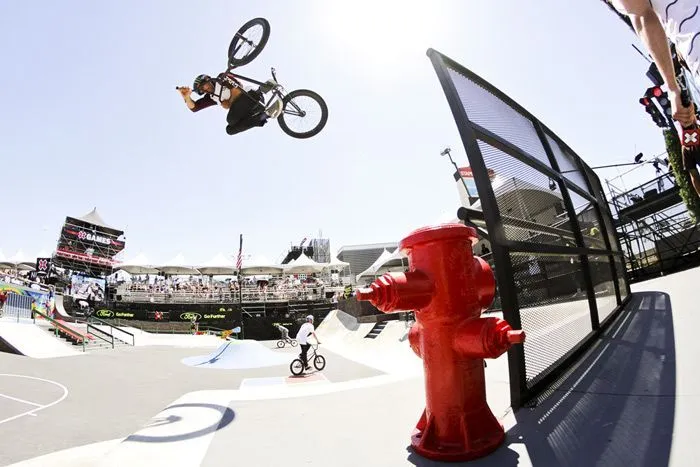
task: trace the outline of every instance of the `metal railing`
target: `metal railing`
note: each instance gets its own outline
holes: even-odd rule
[[[89,323],[98,323],[109,328],[111,332],[107,333],[106,331],[101,331],[112,336],[112,340],[115,338],[114,333],[115,330],[131,337],[131,345],[135,347],[135,336],[131,333],[117,327],[106,321],[96,317],[90,316],[87,321]],[[117,339],[127,344],[129,343],[123,340],[117,337]]]
[[[55,337],[60,338],[59,331],[61,331],[69,335],[78,340],[84,353],[86,349],[86,346],[87,336],[86,336],[67,326],[63,324],[43,313],[37,310],[34,310],[33,315],[33,321],[36,322],[36,316],[39,315],[50,323],[54,327]]]
[[[278,302],[312,300],[317,300],[325,297],[325,290],[318,286],[314,294],[313,288],[304,290],[295,288],[262,291],[258,290],[244,290],[241,298],[240,293],[221,292],[155,292],[145,291],[123,290],[117,292],[125,302],[175,303],[234,303],[240,300],[244,302]]]

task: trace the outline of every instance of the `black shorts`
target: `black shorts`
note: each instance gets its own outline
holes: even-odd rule
[[[693,151],[684,151],[682,154],[683,169],[686,171],[697,170],[698,165],[700,165],[700,150],[695,150]]]

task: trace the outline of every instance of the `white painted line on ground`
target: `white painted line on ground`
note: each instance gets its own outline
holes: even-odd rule
[[[35,403],[11,396],[0,393],[0,398],[4,398],[18,402],[25,404],[30,405],[37,407],[42,407],[42,404]]]
[[[17,415],[0,420],[0,424],[6,423],[15,420],[24,416],[35,416],[37,412],[46,409],[63,401],[68,396],[68,389],[63,385],[57,382],[50,380],[31,376],[12,374],[0,374],[0,377],[14,377],[40,381],[59,387],[63,392],[62,396],[49,404],[39,405],[35,408]]]

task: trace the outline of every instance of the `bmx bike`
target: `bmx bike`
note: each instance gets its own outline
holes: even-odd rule
[[[317,353],[318,344],[311,344],[310,352],[307,356],[307,363],[311,362],[316,370],[320,371],[325,368],[326,362],[325,357]],[[290,370],[293,375],[298,376],[304,373],[305,369],[304,365],[300,357],[293,360],[290,365]]]
[[[277,85],[268,91],[270,96],[257,114],[261,114],[274,102],[278,99],[282,101],[282,110],[276,118],[283,132],[292,137],[299,139],[304,139],[312,137],[320,133],[327,123],[328,115],[328,108],[323,98],[315,92],[307,89],[296,89],[288,93],[278,81],[275,68],[271,68],[271,75]],[[226,71],[219,74],[218,78],[225,82],[228,86],[242,88],[241,81],[261,86],[266,86],[264,82],[232,72],[235,68],[248,64],[258,57],[266,45],[270,35],[270,25],[267,19],[261,17],[252,19],[239,28],[230,42],[228,50],[228,65]],[[296,128],[296,124],[309,126],[306,128]],[[249,98],[253,98],[244,93]]]
[[[292,346],[290,347],[294,347],[298,345],[298,342],[294,339],[288,337],[286,338],[279,338],[281,339],[277,341],[277,347],[280,348],[284,348],[286,344],[288,344]]]

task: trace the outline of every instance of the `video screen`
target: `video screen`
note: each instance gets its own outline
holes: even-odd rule
[[[71,295],[75,298],[98,302],[104,301],[105,297],[105,280],[103,279],[79,275],[73,275],[71,279]]]

